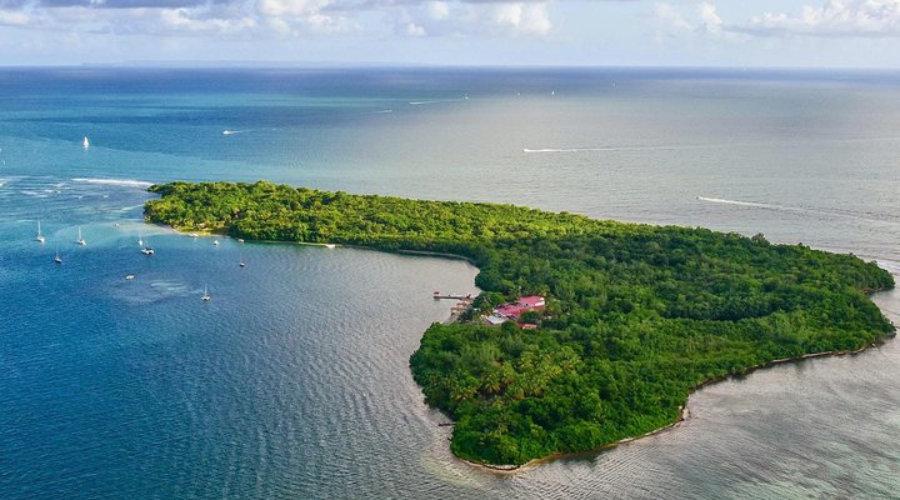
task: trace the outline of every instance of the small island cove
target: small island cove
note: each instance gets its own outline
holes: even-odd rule
[[[507,469],[545,458],[599,449],[665,428],[680,420],[689,393],[706,383],[785,360],[832,353],[856,352],[891,335],[894,328],[865,294],[894,287],[892,275],[853,256],[831,254],[801,246],[771,245],[760,235],[752,238],[700,229],[626,224],[506,205],[426,201],[334,193],[260,182],[253,184],[210,183],[204,184],[173,183],[149,188],[163,197],[146,203],[146,219],[185,231],[221,231],[246,240],[296,241],[364,246],[386,251],[436,252],[463,256],[481,269],[475,283],[484,291],[459,323],[431,325],[410,362],[415,380],[421,385],[427,402],[456,420],[450,449],[469,462]],[[496,326],[480,325],[480,317],[530,294],[547,298],[543,310],[529,317],[540,329],[521,329],[512,321]]]

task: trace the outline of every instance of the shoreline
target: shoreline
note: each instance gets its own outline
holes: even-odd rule
[[[476,263],[468,257],[456,254],[441,252],[437,252],[413,250],[396,250],[396,253],[400,254],[424,256],[439,257],[457,260],[462,260],[467,262],[477,268]],[[380,249],[369,247],[358,247],[361,248],[369,248],[380,251],[385,251]]]
[[[681,406],[678,418],[673,422],[667,425],[639,436],[629,437],[589,450],[567,453],[557,453],[529,461],[520,466],[510,465],[495,465],[475,462],[457,457],[463,463],[474,468],[497,475],[513,475],[526,472],[540,465],[561,459],[594,456],[605,451],[630,443],[649,438],[674,429],[689,418],[691,414],[689,407],[691,396],[698,391],[710,386],[733,379],[747,376],[757,371],[784,364],[797,363],[812,359],[851,356],[859,355],[874,347],[882,346],[887,341],[897,336],[895,332],[855,350],[833,351],[807,354],[795,357],[778,359],[748,368],[740,372],[716,377],[705,381],[690,390],[685,405]]]
[[[245,241],[270,244],[284,244],[306,246],[321,247],[332,249],[339,247],[368,250],[403,255],[433,257],[437,257],[464,261],[477,268],[477,263],[470,258],[462,255],[445,252],[438,252],[419,250],[393,250],[364,245],[341,243],[323,243],[287,240],[260,240],[250,239]],[[227,229],[210,230],[206,229],[189,231],[167,224],[145,221],[145,224],[163,227],[181,235],[202,237],[219,236],[232,239],[236,241],[244,239],[229,235]]]

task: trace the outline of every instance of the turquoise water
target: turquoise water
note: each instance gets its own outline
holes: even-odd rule
[[[192,71],[71,69],[0,71],[0,438],[0,498],[84,498],[888,498],[898,490],[900,419],[900,352],[894,342],[859,356],[782,366],[702,390],[691,399],[692,417],[675,430],[602,453],[554,462],[515,476],[498,477],[458,463],[447,450],[447,419],[427,408],[407,369],[408,360],[427,324],[447,318],[451,304],[432,301],[433,289],[472,293],[475,268],[459,262],[357,250],[246,243],[180,235],[140,222],[147,183],[173,180],[270,180],[320,188],[431,198],[510,202],[630,221],[703,226],[858,254],[900,274],[900,78],[890,74],[829,74],[526,70]],[[875,298],[886,313],[898,322],[900,293]],[[153,258],[139,254],[139,237],[157,249]],[[48,242],[33,241],[38,218]],[[79,226],[89,244],[83,248],[74,243]],[[205,305],[199,298],[206,285],[214,299]],[[58,248],[63,264],[51,262]]]

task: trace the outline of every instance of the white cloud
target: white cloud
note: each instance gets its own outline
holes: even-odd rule
[[[427,33],[424,27],[419,26],[411,22],[406,24],[406,34],[410,36],[416,37],[425,36]]]
[[[330,5],[330,0],[259,0],[257,4],[258,11],[264,15],[276,17],[298,17],[316,15],[324,8]]]
[[[367,28],[377,30],[377,26],[371,24],[371,12],[383,12],[396,33],[411,37],[434,36],[545,36],[553,29],[548,9],[548,0],[217,0],[53,0],[52,4],[42,5],[40,0],[7,0],[0,9],[0,25],[24,27],[43,27],[77,33],[160,34],[177,34],[225,37],[284,37],[347,32]]]
[[[699,7],[699,15],[705,30],[711,33],[717,33],[721,31],[724,23],[717,13],[715,6],[709,3],[702,3]]]
[[[450,10],[447,2],[441,1],[432,1],[427,3],[427,11],[429,15],[432,19],[439,20],[443,20],[449,18]]]
[[[784,35],[874,37],[887,36],[900,36],[900,0],[828,0],[822,7],[804,6],[798,14],[780,13],[768,13],[755,17],[747,24],[736,28],[741,31],[756,35]]]
[[[694,29],[694,28],[685,18],[680,11],[670,4],[666,3],[657,3],[654,8],[654,16],[667,27],[676,30],[683,30],[690,31]]]
[[[530,2],[469,2],[436,0],[418,4],[397,6],[398,13],[394,18],[395,32],[410,36],[426,36],[519,37],[526,36],[542,37],[552,33],[553,25],[549,15],[548,2],[541,0]]]
[[[654,17],[672,34],[680,32],[719,34],[725,28],[725,24],[718,14],[716,6],[707,2],[700,3],[696,8],[688,9],[683,6],[679,8],[671,4],[660,2],[654,6]]]
[[[231,34],[243,32],[254,28],[258,25],[255,19],[245,16],[225,15],[213,13],[211,7],[163,9],[159,12],[159,17],[166,31],[188,32],[195,33],[206,33]]]
[[[19,10],[8,10],[0,9],[0,25],[15,26],[26,26],[33,23],[33,19],[25,11]]]
[[[545,35],[552,29],[552,24],[548,16],[545,3],[513,3],[509,4],[500,4],[496,7],[495,20],[496,24],[503,27],[509,27],[515,32],[524,34]]]
[[[282,35],[290,33],[297,34],[307,31],[315,33],[338,33],[354,30],[356,26],[347,15],[343,13],[341,6],[330,0],[256,0],[256,9],[259,15],[266,18],[265,24],[274,28],[275,32]]]

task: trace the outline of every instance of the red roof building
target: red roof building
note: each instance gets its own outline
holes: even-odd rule
[[[530,296],[522,298],[514,304],[506,304],[495,309],[494,312],[496,316],[504,317],[509,319],[516,320],[525,312],[534,310],[539,311],[544,309],[546,304],[545,299],[540,296]]]

